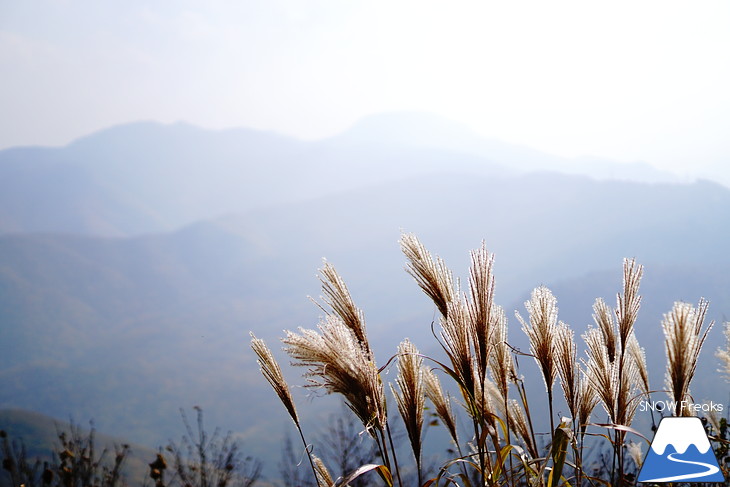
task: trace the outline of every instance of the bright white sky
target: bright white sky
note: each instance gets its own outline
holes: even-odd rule
[[[339,133],[364,115],[393,110],[416,110],[436,113],[465,124],[484,135],[566,156],[590,155],[624,161],[641,160],[688,175],[700,167],[718,174],[730,160],[730,1],[450,1],[244,0],[214,1],[0,0],[0,148],[29,144],[58,145],[102,128],[134,120],[185,121],[208,128],[253,127],[311,139]]]

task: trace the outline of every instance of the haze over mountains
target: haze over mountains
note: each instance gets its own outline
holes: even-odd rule
[[[513,316],[533,287],[546,283],[557,295],[561,319],[573,325],[578,334],[590,323],[593,300],[600,295],[612,304],[621,284],[621,258],[633,257],[646,266],[637,336],[646,348],[655,389],[663,389],[663,338],[659,320],[676,299],[695,302],[703,295],[711,300],[710,317],[721,321],[730,310],[730,263],[726,257],[730,234],[730,189],[707,181],[679,183],[674,176],[644,166],[562,160],[530,150],[483,139],[439,118],[392,113],[365,120],[339,137],[308,143],[252,130],[210,132],[187,125],[131,124],[93,134],[63,148],[14,148],[0,154],[0,408],[22,408],[61,418],[95,419],[98,429],[155,447],[179,432],[178,407],[203,406],[208,423],[236,430],[245,444],[268,456],[268,468],[276,466],[279,436],[288,427],[285,414],[259,373],[247,344],[250,329],[276,349],[281,330],[315,326],[321,312],[306,299],[319,293],[316,271],[323,256],[336,265],[365,315],[379,362],[384,363],[406,335],[426,353],[437,351],[429,329],[435,312],[405,271],[397,242],[401,231],[416,232],[431,251],[444,257],[456,274],[465,278],[469,250],[484,242],[496,256],[497,297],[510,319],[510,341],[524,349],[525,342]],[[706,345],[693,390],[700,399],[728,400],[712,387],[720,379],[712,352],[720,343],[719,325]],[[315,408],[297,390],[303,412]]]
[[[232,212],[241,212],[434,173],[452,173],[496,177],[539,169],[652,181],[670,181],[677,178],[642,164],[624,165],[595,161],[568,161],[524,148],[483,139],[454,123],[432,116],[401,113],[369,117],[338,137],[315,142],[303,142],[281,136],[246,129],[207,131],[185,124],[136,123],[107,129],[60,148],[26,147],[0,151],[0,233],[21,232],[56,232],[111,236],[124,236],[174,230],[186,224]]]

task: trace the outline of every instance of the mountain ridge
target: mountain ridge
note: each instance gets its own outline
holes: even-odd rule
[[[591,173],[591,164],[571,163],[533,150],[482,138],[464,127],[434,116],[393,113],[362,121],[340,135],[319,141],[303,141],[270,132],[249,129],[205,130],[186,123],[162,124],[155,122],[136,122],[113,127],[82,137],[61,148],[13,148],[0,151],[0,233],[64,232],[112,236],[124,236],[173,230],[195,221],[285,202],[292,202],[406,178],[445,173],[464,173],[476,176],[513,176],[545,166],[554,171]],[[614,175],[627,176],[632,166],[611,164]],[[607,175],[612,170],[603,168],[599,172]],[[657,181],[665,177],[655,173]]]

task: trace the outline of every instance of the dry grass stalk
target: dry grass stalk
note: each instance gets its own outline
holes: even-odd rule
[[[546,390],[550,393],[556,377],[556,366],[554,340],[558,314],[557,301],[550,290],[544,286],[540,286],[531,292],[531,300],[524,302],[529,316],[529,325],[517,311],[516,316],[522,325],[523,330],[529,338],[531,351],[540,369],[545,382]]]
[[[611,309],[602,298],[597,298],[593,306],[594,311],[593,316],[594,321],[602,333],[606,348],[609,360],[611,363],[615,360],[617,353],[616,327]]]
[[[322,283],[322,290],[324,294],[323,301],[340,317],[342,321],[353,333],[370,358],[372,358],[372,353],[367,338],[364,317],[362,311],[355,304],[344,281],[338,273],[333,265],[326,263],[320,271],[320,279]]]
[[[468,305],[471,330],[472,345],[475,355],[477,369],[480,377],[485,377],[487,369],[492,342],[491,336],[493,327],[493,313],[495,313],[494,296],[495,281],[493,275],[493,268],[494,256],[487,251],[483,241],[481,247],[477,250],[471,252],[471,264],[469,274],[469,284],[470,298]]]
[[[634,335],[632,334],[628,343],[628,352],[636,366],[639,374],[641,390],[645,396],[648,396],[650,392],[650,386],[645,352]]]
[[[516,433],[517,437],[521,440],[526,451],[531,458],[537,458],[540,456],[532,434],[531,429],[524,411],[517,400],[509,399],[506,406],[509,409],[507,410],[502,410],[505,406],[500,406],[503,414],[508,418],[510,429]],[[501,404],[503,401],[497,401]]]
[[[617,304],[616,313],[622,350],[627,350],[627,344],[637,318],[642,296],[638,295],[640,282],[643,274],[643,267],[635,262],[635,259],[624,259],[623,268],[623,293],[617,296]]]
[[[676,302],[670,312],[664,315],[662,322],[665,338],[665,346],[667,357],[666,383],[673,400],[680,406],[679,416],[688,416],[692,414],[689,409],[681,406],[682,401],[691,399],[689,386],[695,372],[699,354],[708,333],[715,322],[711,322],[703,331],[703,325],[708,305],[706,300],[700,299],[697,308],[688,303]]]
[[[595,394],[599,397],[604,409],[613,422],[617,422],[618,411],[617,413],[618,368],[613,365],[617,362],[610,360],[609,349],[603,331],[596,328],[589,328],[583,337],[587,347],[586,351],[588,359],[585,365],[588,382]]]
[[[574,422],[578,422],[578,406],[579,368],[577,361],[577,349],[574,339],[574,333],[569,326],[561,321],[557,324],[555,338],[556,365],[567,406]]]
[[[373,427],[382,431],[386,424],[386,407],[384,390],[377,367],[350,328],[345,325],[339,316],[327,315],[319,326],[320,334],[315,330],[300,329],[300,334],[289,331],[283,341],[287,346],[286,351],[295,360],[294,365],[308,367],[307,377],[310,387],[323,387],[327,393],[338,393],[343,395],[346,404],[357,416],[368,430]]]
[[[280,366],[263,340],[259,339],[251,332],[251,346],[258,357],[257,363],[259,364],[260,370],[266,379],[271,385],[277,395],[285,407],[293,421],[298,424],[299,421],[295,405],[288,385],[283,376]]]
[[[624,259],[623,268],[623,292],[617,295],[617,306],[613,314],[617,318],[614,322],[610,309],[602,299],[596,299],[593,318],[598,328],[590,328],[583,336],[587,346],[586,376],[590,387],[600,399],[613,424],[630,426],[639,403],[639,390],[648,393],[648,377],[642,351],[638,345],[633,330],[640,306],[641,298],[638,292],[644,268],[632,259]],[[623,478],[624,441],[625,435],[623,431],[615,430],[613,466],[611,481]]]
[[[619,382],[618,400],[619,424],[631,425],[638,402],[635,391],[640,388],[643,381],[641,374],[641,363],[636,360],[641,358],[643,354],[632,354],[629,348],[631,342],[635,342],[638,348],[638,342],[635,337],[633,329],[637,318],[641,300],[639,293],[640,282],[643,274],[643,266],[636,263],[634,259],[624,259],[623,266],[623,293],[617,296],[617,307],[615,312],[616,316],[620,341]]]
[[[590,385],[586,374],[581,371],[581,376],[577,393],[577,401],[576,408],[577,412],[575,420],[577,426],[580,430],[581,441],[584,436],[592,413],[599,400]]]
[[[617,397],[617,408],[618,414],[617,423],[623,425],[631,425],[637,408],[639,404],[640,392],[642,388],[642,380],[638,365],[631,355],[626,354],[622,369],[619,375]]]
[[[593,319],[597,326],[588,330],[583,336],[587,346],[586,374],[588,382],[599,398],[604,408],[614,423],[629,426],[633,420],[638,403],[638,392],[649,394],[649,382],[644,353],[635,336],[633,328],[637,316],[640,299],[638,288],[643,268],[631,260],[624,260],[624,292],[617,296],[618,307],[613,313],[608,305],[600,298],[595,300]]]
[[[400,239],[401,249],[409,261],[405,270],[413,277],[421,288],[432,300],[443,317],[447,316],[449,303],[454,300],[456,293],[454,289],[452,274],[441,258],[434,259],[414,234],[403,234]]]
[[[484,376],[479,380],[475,381],[474,399],[469,411],[473,418],[479,422],[494,427],[496,424],[494,414],[498,409],[495,403],[503,402],[498,387],[488,377]],[[480,372],[478,372],[475,364],[473,373],[476,378]]]
[[[420,471],[423,416],[425,405],[425,394],[423,377],[424,373],[423,360],[418,350],[407,338],[398,346],[398,373],[396,380],[399,391],[391,386],[392,391],[396,401],[398,409],[404,422],[409,439],[419,471]]]
[[[591,328],[583,336],[587,346],[588,360],[586,364],[586,371],[589,383],[595,393],[600,399],[612,422],[616,424],[630,426],[639,403],[637,393],[642,381],[638,366],[631,356],[627,355],[622,369],[618,360],[610,362],[602,333],[595,328]]]
[[[458,447],[459,444],[456,425],[456,420],[448,397],[444,395],[439,379],[432,370],[428,368],[423,368],[423,375],[424,391],[427,397],[433,404],[436,414],[445,426],[450,434],[451,438]]]
[[[539,367],[543,377],[548,397],[548,402],[551,436],[555,430],[553,407],[553,386],[557,372],[554,341],[558,311],[556,299],[548,288],[544,286],[540,286],[531,292],[531,299],[525,303],[529,318],[529,325],[517,311],[516,316],[522,325],[523,330],[529,338],[531,352]]]
[[[724,374],[726,378],[726,380],[730,381],[730,322],[726,322],[724,326],[723,332],[725,336],[726,342],[725,348],[718,348],[716,352],[716,356],[720,359],[722,367],[718,371]]]
[[[321,459],[315,455],[311,455],[312,457],[316,479],[318,485],[324,487],[332,487],[335,483],[332,478],[328,470]]]
[[[442,328],[441,332],[442,344],[452,364],[454,371],[457,375],[464,396],[467,401],[473,400],[475,391],[475,379],[472,361],[471,339],[470,334],[471,328],[466,304],[461,300],[453,300],[447,306],[447,314],[441,318]]]
[[[515,381],[516,377],[516,373],[513,355],[507,341],[507,318],[502,308],[497,306],[492,314],[493,318],[492,352],[490,355],[490,371],[497,387],[502,397],[508,397],[509,393],[509,384]]]

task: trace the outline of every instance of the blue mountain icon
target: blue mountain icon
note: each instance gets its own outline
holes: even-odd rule
[[[705,483],[725,481],[700,419],[696,417],[665,417],[661,421],[643,464],[637,481],[661,483],[666,482],[694,482]]]

